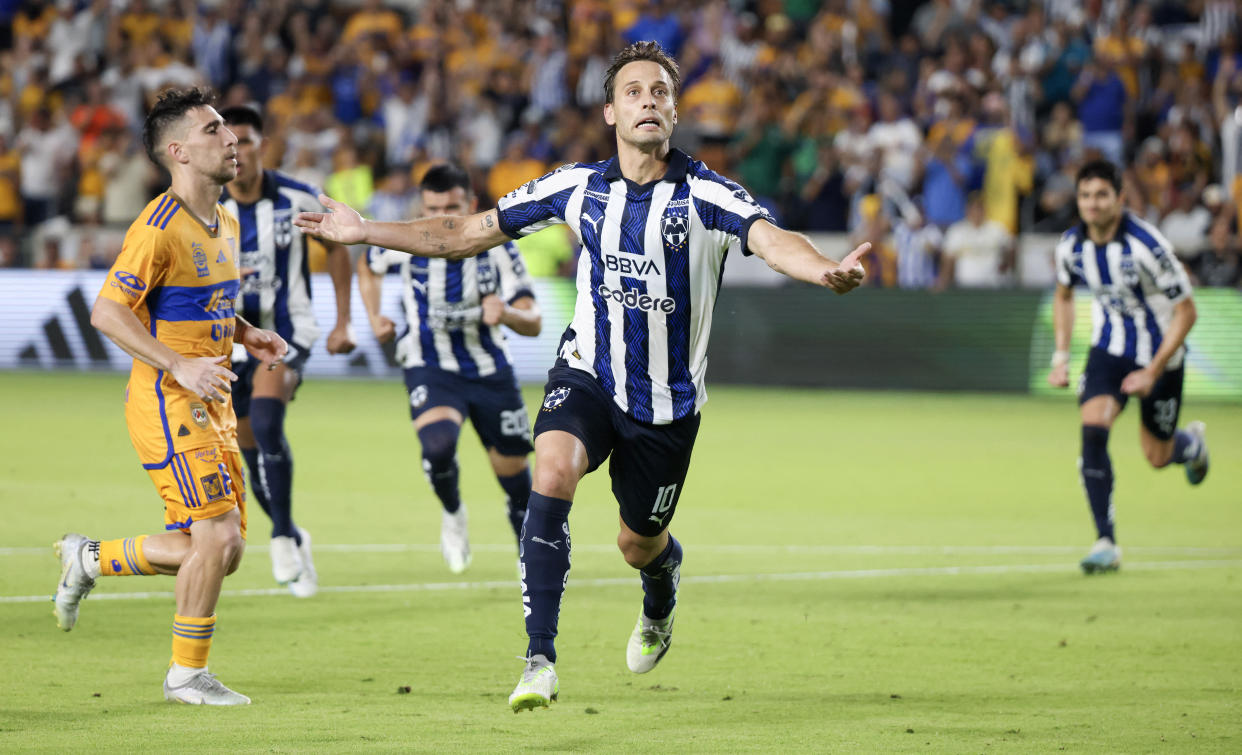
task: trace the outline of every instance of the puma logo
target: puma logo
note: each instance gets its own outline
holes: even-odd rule
[[[555,541],[548,541],[541,538],[537,536],[533,536],[531,539],[532,542],[539,543],[547,546],[555,550],[559,550],[560,543]]]
[[[602,214],[597,218],[592,218],[590,214],[586,212],[583,212],[583,217],[593,226],[598,236],[600,232],[600,226],[604,218]]]

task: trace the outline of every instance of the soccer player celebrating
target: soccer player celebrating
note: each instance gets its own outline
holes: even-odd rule
[[[274,369],[261,369],[239,349],[235,349],[234,364],[239,377],[232,392],[239,444],[251,475],[252,491],[272,522],[270,554],[274,579],[298,597],[310,597],[318,591],[318,576],[313,564],[310,535],[292,520],[293,459],[284,431],[286,409],[302,380],[302,370],[319,333],[311,306],[307,238],[291,221],[297,211],[323,209],[316,198],[320,192],[277,171],[263,169],[261,157],[263,122],[257,110],[237,105],[220,113],[237,138],[238,175],[225,189],[224,206],[238,219],[240,227],[240,260],[242,280],[237,310],[249,321],[276,331],[289,344],[290,354]],[[329,354],[345,354],[355,348],[349,334],[351,270],[349,252],[343,245],[327,242],[328,269],[334,285],[337,319],[326,341]]]
[[[670,647],[683,547],[668,531],[684,483],[705,397],[706,344],[724,260],[729,248],[757,255],[782,274],[844,294],[859,285],[865,272],[856,261],[871,245],[863,244],[840,263],[824,258],[805,237],[779,229],[746,190],[669,146],[680,86],[679,67],[655,42],[638,42],[624,49],[614,59],[604,79],[604,119],[616,130],[617,156],[597,164],[567,164],[501,198],[498,208],[471,216],[390,223],[370,223],[344,205],[325,199],[331,214],[302,214],[295,222],[313,232],[344,243],[361,241],[431,257],[463,258],[476,255],[509,238],[529,234],[553,224],[566,223],[582,243],[574,317],[563,337],[536,422],[534,483],[521,538],[522,588],[528,644],[525,669],[509,701],[515,712],[549,704],[558,694],[555,641],[560,604],[570,565],[569,509],[579,480],[610,457],[611,487],[620,507],[618,546],[627,563],[639,570],[645,597],[626,651],[628,668],[637,674],[652,670]]]
[[[393,265],[400,269],[408,327],[396,343],[396,356],[403,367],[412,420],[422,448],[423,469],[442,506],[441,547],[444,560],[453,573],[462,573],[470,563],[466,508],[460,500],[456,451],[461,425],[468,415],[488,453],[495,476],[505,493],[510,523],[518,540],[532,486],[527,457],[531,450],[528,419],[500,324],[526,336],[538,336],[542,324],[531,281],[516,245],[508,240],[475,257],[462,260],[427,259],[372,246],[358,264],[358,285],[375,335],[382,343],[394,338],[395,324],[379,312],[383,277]],[[420,182],[422,217],[473,215],[478,206],[467,174],[458,166],[443,164],[431,167]]]
[[[229,385],[236,378],[227,365],[235,341],[268,366],[277,365],[288,349],[279,334],[252,326],[233,310],[238,288],[238,221],[218,205],[222,187],[237,175],[236,138],[213,108],[208,90],[192,89],[163,93],[145,120],[142,136],[149,156],[171,173],[171,189],[153,200],[129,228],[122,249],[95,304],[91,323],[134,358],[124,406],[131,441],[165,503],[165,533],[100,542],[69,533],[54,546],[63,566],[53,603],[59,627],[68,632],[76,623],[80,603],[101,576],[176,574],[176,614],[173,621],[172,658],[163,686],[166,699],[184,703],[222,705],[248,704],[250,699],[227,688],[208,672],[207,662],[216,620],[214,612],[224,577],[237,569],[243,553],[246,522],[244,483]]]
[[[1155,228],[1123,208],[1121,175],[1113,163],[1103,160],[1086,163],[1076,177],[1077,208],[1082,222],[1064,234],[1055,251],[1057,283],[1053,307],[1055,348],[1048,380],[1055,388],[1068,386],[1069,349],[1074,318],[1073,285],[1086,285],[1094,295],[1091,347],[1079,389],[1082,447],[1078,466],[1099,537],[1080,565],[1087,575],[1116,570],[1121,563],[1121,548],[1117,545],[1113,516],[1113,474],[1107,444],[1111,426],[1131,395],[1141,399],[1140,446],[1153,468],[1183,463],[1189,483],[1196,486],[1206,477],[1209,461],[1204,422],[1191,422],[1183,429],[1177,429],[1183,386],[1184,339],[1197,318],[1189,280],[1170,244]]]

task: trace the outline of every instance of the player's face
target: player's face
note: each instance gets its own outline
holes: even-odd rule
[[[424,189],[421,194],[422,217],[430,217],[450,215],[465,215],[473,213],[478,200],[471,195],[468,195],[465,189],[461,187],[454,187],[446,192],[437,192]]]
[[[171,142],[173,153],[179,162],[187,164],[196,172],[208,177],[223,186],[237,177],[238,166],[237,153],[237,137],[224,123],[217,111],[209,105],[189,110],[183,119],[182,139]]]
[[[653,61],[642,60],[627,64],[618,71],[615,80],[613,102],[605,105],[605,122],[616,127],[617,139],[639,147],[660,145],[668,141],[677,122],[676,106],[672,81],[664,67]]]
[[[237,182],[248,184],[254,181],[261,171],[262,163],[261,155],[262,135],[249,124],[235,124],[227,127],[236,137]]]
[[[1077,184],[1077,204],[1079,215],[1087,225],[1099,227],[1108,226],[1117,218],[1123,206],[1120,195],[1114,188],[1110,182],[1102,178],[1086,178]]]

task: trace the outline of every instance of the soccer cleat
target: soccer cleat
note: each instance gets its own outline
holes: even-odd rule
[[[1206,429],[1205,423],[1201,421],[1194,421],[1187,424],[1185,430],[1196,438],[1198,445],[1198,451],[1196,457],[1184,464],[1186,476],[1191,485],[1199,485],[1207,475],[1209,467],[1209,453],[1205,435]]]
[[[548,707],[550,702],[557,700],[559,689],[558,679],[552,663],[543,655],[536,655],[529,658],[519,658],[527,663],[519,682],[509,698],[509,703],[515,713],[540,707]]]
[[[68,533],[52,546],[63,567],[55,594],[52,599],[58,627],[67,632],[73,628],[77,621],[80,601],[87,596],[95,585],[95,581],[87,575],[82,562],[82,553],[91,540],[77,533]]]
[[[224,706],[250,704],[250,698],[228,688],[204,668],[183,684],[175,687],[171,686],[167,674],[163,686],[165,700],[187,704],[213,705]]]
[[[654,669],[667,652],[671,644],[672,631],[675,609],[667,618],[657,620],[649,619],[640,611],[639,618],[628,642],[626,657],[629,670],[635,673],[646,673]]]
[[[314,566],[311,551],[311,537],[308,532],[300,527],[296,527],[303,542],[298,547],[298,552],[301,558],[302,570],[298,577],[287,585],[294,597],[307,598],[314,596],[318,590],[318,581],[317,572]]]
[[[455,513],[442,512],[441,543],[442,555],[450,571],[455,574],[459,574],[465,571],[471,562],[471,554],[468,539],[466,506],[462,503]]]
[[[1089,575],[1119,570],[1121,561],[1121,548],[1108,538],[1101,538],[1096,541],[1088,555],[1079,563],[1085,574]]]
[[[297,579],[303,568],[295,538],[288,536],[278,536],[271,539],[270,553],[273,573],[276,582],[283,585]]]

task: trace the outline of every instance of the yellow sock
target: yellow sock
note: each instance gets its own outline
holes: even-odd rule
[[[172,649],[172,661],[178,665],[194,668],[206,668],[216,619],[215,615],[208,617],[187,617],[176,614],[174,618]]]
[[[99,564],[101,576],[118,576],[151,575],[157,573],[143,554],[143,544],[147,535],[117,540],[103,541],[99,542]]]

